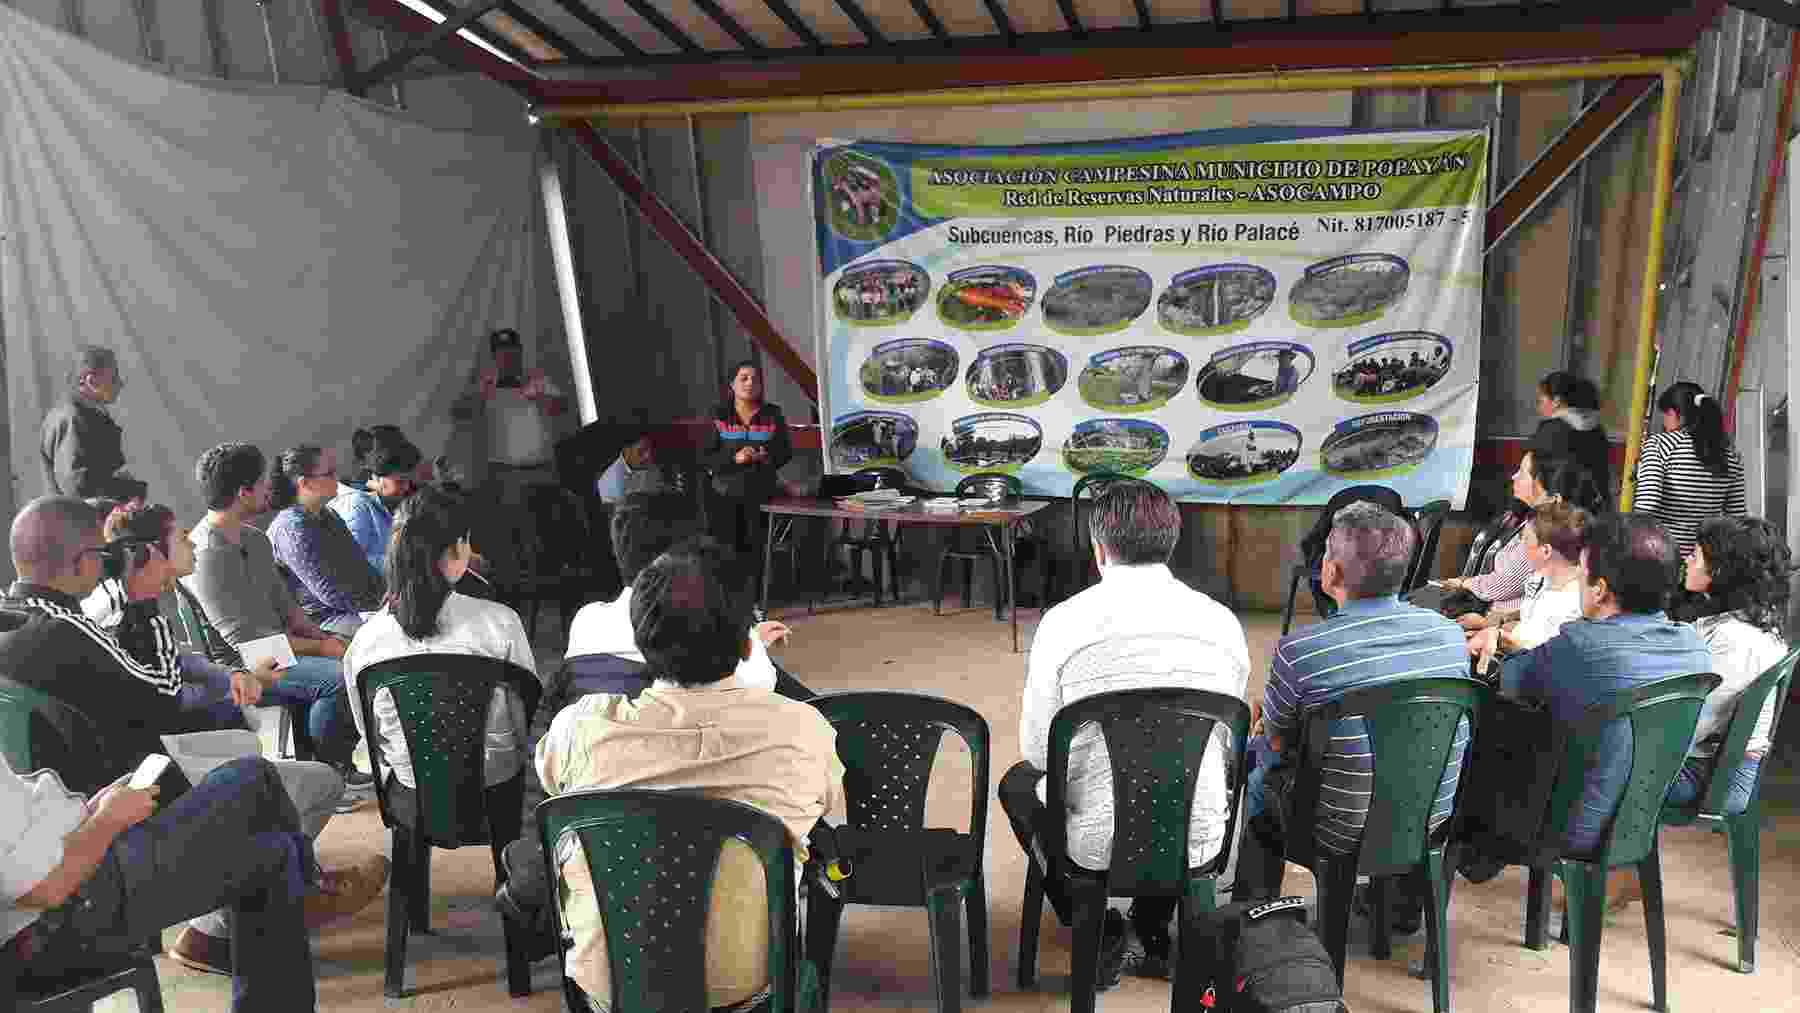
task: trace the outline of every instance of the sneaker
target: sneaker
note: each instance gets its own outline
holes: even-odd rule
[[[382,891],[388,877],[389,861],[384,855],[374,855],[351,867],[327,871],[323,874],[317,887],[304,901],[304,922],[309,931],[338,919],[356,913],[369,905]]]
[[[208,935],[189,926],[184,928],[167,952],[168,956],[181,965],[201,972],[226,976],[232,976],[231,944],[228,939]]]
[[[336,768],[344,780],[347,789],[357,791],[369,791],[373,789],[374,783],[372,775],[359,770],[353,763],[348,763]]]
[[[1126,923],[1120,912],[1109,908],[1104,917],[1098,966],[1095,982],[1097,991],[1105,991],[1118,985],[1128,960],[1135,956],[1141,962],[1142,952],[1140,948],[1133,954],[1132,940],[1126,929]]]

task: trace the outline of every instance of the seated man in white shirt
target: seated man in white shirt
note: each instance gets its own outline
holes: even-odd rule
[[[1230,610],[1174,577],[1167,564],[1180,535],[1181,514],[1166,493],[1146,481],[1113,483],[1093,504],[1089,531],[1102,580],[1045,613],[1029,653],[1020,729],[1023,760],[1005,774],[997,795],[1030,862],[1035,851],[1033,839],[1053,816],[1045,809],[1043,776],[1047,768],[1050,725],[1060,707],[1101,693],[1144,688],[1189,688],[1245,697],[1249,667],[1244,629]],[[1068,771],[1067,847],[1071,861],[1096,872],[1110,867],[1114,811],[1110,765],[1094,728],[1075,736]],[[1191,864],[1197,867],[1214,859],[1225,844],[1226,800],[1224,750],[1217,741],[1207,751],[1196,782],[1189,847]],[[1122,637],[1170,637],[1157,651],[1150,673],[1077,671],[1066,664],[1086,647]],[[1147,976],[1166,976],[1172,941],[1168,924],[1178,905],[1175,898],[1138,898],[1131,907],[1130,920],[1145,950],[1140,970]],[[1124,927],[1116,912],[1109,912],[1099,983],[1102,988],[1116,984],[1126,959]],[[1045,890],[1063,923],[1069,920],[1068,900],[1059,890]]]

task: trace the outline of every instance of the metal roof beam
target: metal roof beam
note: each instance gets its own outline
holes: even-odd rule
[[[427,53],[454,37],[456,33],[469,26],[483,15],[501,6],[504,0],[470,0],[467,6],[455,10],[422,37],[403,47],[355,78],[348,90],[355,95],[366,95],[369,89],[392,73],[401,69],[418,57]]]
[[[644,51],[608,21],[590,8],[584,0],[557,0],[560,7],[628,58],[640,58],[646,55]],[[699,52],[699,47],[692,44],[691,40],[687,40],[691,51]]]
[[[1009,45],[1014,43],[1019,36],[1004,8],[1001,0],[982,0],[986,7],[998,31],[1007,41]]]
[[[1153,21],[1147,0],[1132,0],[1141,30],[1148,31],[1153,27]]]
[[[318,0],[318,6],[327,27],[338,73],[337,80],[340,86],[348,89],[357,76],[357,59],[341,0]]]
[[[817,52],[822,52],[826,49],[824,43],[812,29],[794,10],[785,0],[764,0],[765,5],[778,16],[794,35],[805,45]]]
[[[1800,29],[1800,6],[1785,0],[1729,0],[1729,5],[1750,13],[1755,14],[1774,22],[1795,29]]]
[[[568,38],[514,0],[502,4],[505,15],[561,53],[565,59],[589,60],[593,57]]]
[[[1083,37],[1088,33],[1082,23],[1074,6],[1073,0],[1057,0],[1063,18],[1071,34],[1078,38]]]
[[[854,0],[836,0],[839,7],[872,45],[886,46],[889,42],[874,23]]]
[[[734,38],[746,52],[758,56],[764,55],[769,51],[726,11],[712,0],[691,0],[722,29]]]
[[[930,6],[927,0],[910,0],[911,5],[921,21],[939,43],[949,45],[950,39],[946,27]]]

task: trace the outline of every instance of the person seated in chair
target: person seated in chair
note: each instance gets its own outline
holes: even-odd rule
[[[266,530],[276,558],[290,577],[290,585],[307,617],[328,632],[341,637],[353,637],[364,621],[364,614],[380,609],[386,589],[380,574],[375,571],[339,515],[326,507],[336,494],[335,450],[304,444],[288,450],[277,459],[271,475],[271,509],[278,511]]]
[[[717,558],[692,541],[663,554],[635,577],[630,608],[636,643],[656,680],[634,700],[618,694],[591,694],[561,711],[537,750],[536,765],[543,784],[552,795],[586,788],[695,790],[705,796],[748,803],[782,820],[794,840],[797,860],[804,860],[808,836],[817,821],[841,798],[843,769],[835,751],[835,730],[815,708],[768,691],[739,686],[735,667],[751,653],[748,605],[720,576]],[[714,878],[706,948],[709,1005],[715,1009],[748,1004],[767,989],[765,886],[761,868],[748,848],[727,844]],[[556,854],[562,878],[562,920],[574,943],[566,956],[567,974],[580,985],[594,1009],[607,1010],[611,973],[595,888],[578,842]]]
[[[366,488],[339,494],[329,502],[330,507],[342,520],[374,573],[384,572],[384,558],[393,522],[393,511],[415,490],[419,465],[423,459],[419,450],[410,443],[390,439],[376,443],[368,458]]]
[[[1248,649],[1242,625],[1229,609],[1174,577],[1167,564],[1180,535],[1180,512],[1168,495],[1150,482],[1127,480],[1113,483],[1093,501],[1089,531],[1101,581],[1050,609],[1044,616],[1029,651],[1020,728],[1023,759],[1004,775],[997,794],[1030,862],[1047,820],[1057,818],[1045,810],[1043,779],[1048,763],[1050,728],[1058,708],[1087,697],[1117,690],[1168,687],[1204,690],[1244,698],[1249,670]],[[1114,807],[1110,766],[1089,731],[1076,736],[1068,772],[1067,842],[1070,859],[1082,868],[1099,871],[1111,866]],[[1225,845],[1226,799],[1224,744],[1215,741],[1207,750],[1196,783],[1189,837],[1189,862],[1195,867],[1211,862]],[[1084,647],[1117,637],[1170,636],[1170,649],[1157,659],[1156,674],[1068,671],[1065,664]],[[1170,921],[1178,905],[1177,897],[1134,899],[1129,918],[1144,948],[1140,969],[1147,975],[1166,976],[1171,955]],[[1122,918],[1109,911],[1098,984],[1103,988],[1116,984],[1129,957]],[[1069,899],[1046,883],[1046,893],[1064,925],[1070,920]]]
[[[377,692],[373,705],[377,728],[364,728],[357,680],[368,667],[389,660],[427,653],[472,654],[504,660],[537,676],[535,657],[519,616],[505,604],[471,598],[452,590],[468,567],[471,511],[462,497],[428,487],[404,501],[396,518],[387,559],[388,604],[360,629],[343,658],[355,722],[372,750],[379,748],[389,781],[390,807],[396,784],[406,792],[417,788],[412,762],[391,693]],[[486,721],[485,783],[490,788],[518,778],[527,763],[524,701],[503,687],[495,690]]]
[[[1261,704],[1255,707],[1246,786],[1246,826],[1239,856],[1235,900],[1275,897],[1284,871],[1286,801],[1299,758],[1299,736],[1311,709],[1330,703],[1352,690],[1420,678],[1467,678],[1469,670],[1463,631],[1447,617],[1403,602],[1398,597],[1412,557],[1416,533],[1408,522],[1371,503],[1358,501],[1335,514],[1321,570],[1322,584],[1339,607],[1333,618],[1292,632],[1277,643]],[[1318,849],[1348,855],[1358,850],[1370,805],[1375,758],[1361,717],[1347,717],[1333,724],[1323,773],[1319,808],[1310,821]],[[1449,818],[1470,733],[1465,721],[1458,729],[1430,821],[1433,830]],[[1403,930],[1417,931],[1424,893],[1422,884],[1410,883],[1393,918]]]
[[[1519,611],[1495,609],[1482,618],[1481,625],[1467,633],[1468,651],[1483,670],[1482,660],[1508,656],[1537,646],[1558,633],[1566,622],[1581,618],[1581,588],[1579,580],[1579,561],[1586,528],[1593,516],[1582,508],[1558,501],[1539,506],[1521,534],[1521,542],[1535,572],[1526,582],[1524,596]]]
[[[1713,671],[1713,659],[1699,633],[1691,626],[1670,621],[1663,611],[1674,585],[1677,563],[1674,542],[1654,519],[1639,515],[1608,514],[1589,524],[1580,566],[1583,620],[1565,624],[1558,635],[1504,663],[1499,688],[1507,696],[1546,704],[1554,722],[1579,722],[1586,708],[1610,694],[1664,678]],[[1630,776],[1632,731],[1629,723],[1623,718],[1603,730],[1564,847],[1572,855],[1589,854],[1599,845]],[[1639,896],[1634,870],[1619,869],[1608,880],[1608,907],[1620,907]]]
[[[1764,519],[1727,517],[1703,522],[1685,570],[1685,589],[1691,593],[1677,619],[1691,621],[1712,655],[1711,671],[1722,676],[1722,683],[1707,696],[1686,761],[1669,789],[1668,802],[1684,806],[1704,797],[1717,768],[1728,770],[1731,788],[1725,799],[1727,816],[1745,812],[1763,759],[1771,743],[1776,697],[1771,693],[1760,711],[1742,756],[1715,759],[1742,691],[1759,676],[1780,662],[1790,649],[1782,636],[1789,609],[1792,556],[1778,530]]]

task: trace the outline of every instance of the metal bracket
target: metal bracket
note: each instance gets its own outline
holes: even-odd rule
[[[430,52],[484,15],[500,7],[504,0],[472,0],[468,5],[451,13],[422,37],[398,50],[349,82],[348,91],[359,96],[366,95],[369,89],[419,57]]]

